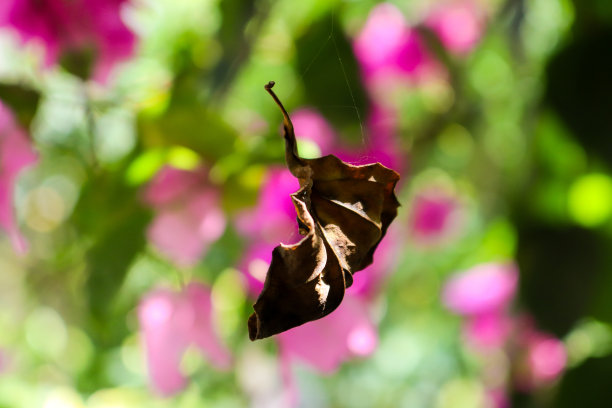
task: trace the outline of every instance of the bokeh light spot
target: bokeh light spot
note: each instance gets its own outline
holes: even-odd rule
[[[473,142],[472,137],[467,129],[460,125],[455,123],[447,127],[440,135],[438,139],[438,147],[447,157],[457,160],[464,161],[469,158],[473,151]]]
[[[211,294],[211,299],[213,307],[213,313],[215,314],[214,323],[222,336],[229,336],[235,333],[241,323],[239,311],[244,305],[246,298],[246,284],[242,274],[234,268],[226,268],[215,281],[212,287]]]
[[[553,379],[564,369],[567,357],[563,343],[556,339],[546,339],[537,343],[530,353],[530,361],[534,375],[542,379]]]
[[[126,338],[122,344],[120,352],[123,365],[132,373],[142,376],[146,376],[146,365],[144,359],[143,360],[144,354],[141,345],[141,338],[135,334]]]
[[[590,318],[580,322],[567,336],[565,340],[565,346],[567,350],[569,365],[574,366],[578,365],[588,358],[593,357],[602,357],[608,355],[612,350],[612,328],[607,324]]]
[[[265,280],[269,266],[269,263],[263,260],[259,259],[255,259],[250,262],[248,266],[248,270],[249,274],[259,281],[263,283]]]
[[[31,190],[26,200],[27,204],[25,217],[27,225],[34,230],[39,232],[46,233],[53,231],[64,219],[66,215],[66,204],[63,198],[55,189],[43,186]]]
[[[298,150],[301,157],[306,158],[316,158],[321,156],[321,151],[318,145],[314,142],[310,140],[304,139],[297,139]]]
[[[228,268],[222,272],[216,280],[212,288],[211,296],[214,307],[223,310],[236,310],[241,307],[245,299],[245,285],[240,272],[232,268]]]
[[[44,403],[43,408],[84,408],[85,406],[81,398],[77,392],[71,389],[67,388],[56,388],[48,394],[46,398]]]
[[[67,332],[67,339],[66,346],[60,360],[61,365],[73,374],[82,374],[88,367],[95,353],[94,346],[90,339],[84,331],[76,327],[68,327]]]
[[[469,73],[471,84],[476,91],[482,95],[488,97],[496,97],[505,95],[513,89],[513,74],[507,60],[497,52],[490,48],[477,56]]]
[[[153,327],[163,324],[171,318],[173,306],[171,301],[169,298],[161,297],[154,298],[145,303],[142,312],[142,320],[144,325],[149,325]]]
[[[445,384],[439,392],[436,406],[439,408],[467,408],[480,407],[484,406],[485,397],[484,390],[480,382],[472,379],[453,379]]]
[[[377,343],[377,338],[376,334],[372,328],[368,326],[363,325],[355,328],[350,332],[347,341],[347,345],[350,351],[355,354],[361,356],[368,356],[376,349]]]
[[[180,146],[176,146],[171,148],[168,152],[167,159],[168,164],[178,169],[187,170],[193,170],[199,166],[200,162],[200,158],[197,153],[190,149]]]
[[[129,185],[138,185],[147,181],[163,166],[165,159],[165,152],[161,149],[152,149],[140,155],[131,163],[126,172],[126,180]]]
[[[53,359],[59,357],[66,347],[67,341],[67,330],[64,322],[60,315],[53,309],[46,307],[42,307],[33,311],[27,318],[25,322],[25,330],[26,340],[29,346],[35,351],[44,357]]]
[[[594,173],[582,177],[576,180],[570,188],[568,198],[568,209],[571,216],[576,222],[586,227],[596,227],[607,221],[612,214],[612,180],[608,175]]]

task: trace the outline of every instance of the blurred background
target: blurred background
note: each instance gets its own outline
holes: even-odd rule
[[[367,0],[3,0],[0,9],[0,407],[82,408],[167,407],[429,407],[441,408],[608,407],[612,398],[612,100],[612,3],[606,0],[415,0],[380,2]],[[303,157],[333,154],[354,165],[379,161],[402,175],[396,191],[402,207],[369,268],[358,273],[341,306],[329,316],[265,340],[249,342],[246,321],[263,283],[274,246],[300,240],[290,197],[299,185],[285,168],[280,112],[262,86],[271,80],[292,117]]]

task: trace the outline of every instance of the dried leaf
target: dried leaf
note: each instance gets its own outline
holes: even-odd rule
[[[374,251],[385,234],[390,223],[396,217],[399,204],[393,192],[400,175],[378,163],[356,166],[345,163],[333,155],[312,159],[299,158],[292,122],[282,104],[272,90],[274,81],[264,87],[272,96],[283,112],[286,162],[292,174],[299,179],[301,189],[291,195],[296,211],[301,234],[306,236],[298,243],[293,245],[281,244],[275,248],[262,292],[254,305],[254,312],[248,320],[249,336],[251,340],[266,338],[313,320],[321,318],[335,310],[341,302],[346,288],[352,284],[352,274],[363,269],[372,263]]]

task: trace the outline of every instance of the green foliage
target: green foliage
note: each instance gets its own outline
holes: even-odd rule
[[[39,104],[40,96],[39,92],[26,86],[8,83],[0,83],[0,100],[11,108],[16,113],[17,119],[21,125],[28,129],[33,119]]]
[[[85,47],[65,52],[55,66],[42,68],[41,44],[19,44],[8,30],[0,27],[0,99],[27,134],[39,161],[20,173],[14,187],[1,166],[15,158],[3,151],[7,133],[0,122],[0,206],[6,205],[29,244],[28,253],[16,254],[0,219],[0,407],[220,407],[277,405],[286,391],[286,368],[278,363],[283,350],[275,341],[250,344],[245,323],[254,303],[244,255],[261,240],[242,234],[240,218],[258,204],[268,170],[285,166],[279,114],[262,87],[272,79],[290,112],[306,107],[319,112],[339,137],[331,144],[343,153],[365,147],[365,134],[374,107],[392,111],[392,151],[403,171],[398,195],[402,206],[392,236],[395,251],[381,275],[379,291],[367,294],[368,310],[380,336],[375,354],[344,361],[337,372],[324,376],[304,363],[291,366],[302,406],[483,408],[489,380],[506,386],[511,407],[605,407],[612,398],[607,381],[612,373],[612,137],[612,8],[607,0],[558,0],[477,2],[482,9],[482,36],[470,51],[455,53],[426,21],[427,11],[440,1],[392,1],[436,64],[432,74],[372,87],[354,55],[353,43],[377,1],[271,0],[148,0],[131,2],[121,13],[140,41],[134,58],[115,67],[107,85],[88,80],[96,55]],[[479,263],[515,261],[520,271],[518,296],[506,312],[515,317],[531,316],[537,327],[562,339],[568,353],[568,370],[559,381],[528,391],[513,382],[525,369],[518,354],[498,350],[484,357],[465,341],[465,319],[454,315],[443,305],[442,296],[447,278]],[[158,286],[179,292],[192,279],[210,287],[216,327],[235,358],[229,371],[218,371],[199,350],[190,347],[180,364],[190,384],[179,394],[163,399],[151,392],[138,316],[139,301]],[[164,168],[197,175],[185,195],[167,205],[174,215],[186,213],[192,195],[208,187],[220,196],[213,206],[223,215],[224,229],[191,264],[179,264],[151,239],[150,227],[162,211],[146,194]],[[428,241],[415,235],[414,217],[417,199],[425,193],[449,195],[456,207],[451,225],[439,240]],[[303,153],[317,151],[316,140],[297,140]],[[384,151],[387,140],[372,147]]]
[[[332,13],[325,15],[312,23],[300,37],[296,39],[296,56],[297,68],[301,75],[307,102],[315,107],[336,126],[341,129],[346,129],[346,134],[356,139],[361,136],[361,131],[358,127],[363,120],[368,107],[367,96],[360,79],[359,69],[348,39],[342,30],[336,14]]]

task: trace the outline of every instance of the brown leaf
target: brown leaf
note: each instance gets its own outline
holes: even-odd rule
[[[292,174],[299,179],[301,189],[291,195],[297,214],[301,234],[306,236],[298,243],[293,245],[279,245],[273,251],[271,264],[266,277],[264,287],[254,306],[255,311],[248,320],[249,336],[251,340],[265,338],[327,315],[337,308],[343,298],[345,289],[353,283],[352,274],[363,269],[372,263],[374,251],[385,234],[390,223],[396,217],[399,204],[393,192],[400,175],[378,163],[359,166],[350,165],[331,155],[313,159],[299,158],[292,122],[282,104],[272,90],[274,81],[264,87],[272,96],[283,112],[286,161]]]

